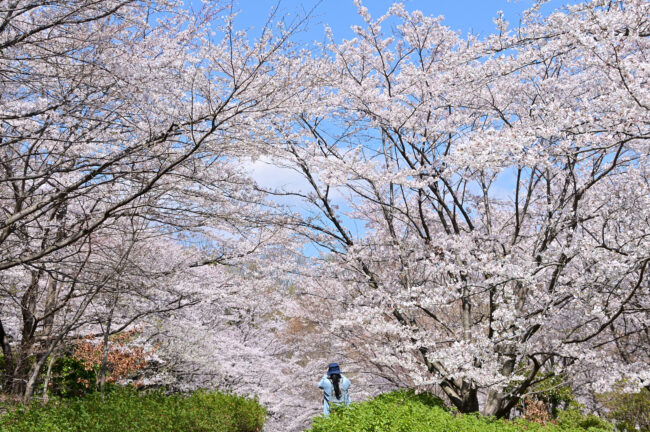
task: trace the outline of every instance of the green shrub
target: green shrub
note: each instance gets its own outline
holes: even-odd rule
[[[597,416],[590,414],[586,415],[581,413],[579,409],[575,408],[558,411],[558,425],[560,426],[560,430],[576,430],[599,431],[603,430],[608,431],[614,431],[614,426]]]
[[[53,364],[52,368],[48,391],[51,396],[67,398],[84,396],[89,393],[93,393],[96,389],[94,385],[89,386],[85,383],[94,383],[96,380],[96,373],[92,370],[87,370],[81,361],[71,356],[63,356],[56,359]],[[39,393],[43,391],[40,388]]]
[[[21,406],[0,417],[0,429],[4,432],[178,432],[253,432],[261,430],[265,417],[265,409],[254,399],[216,392],[199,391],[189,395],[165,395],[160,392],[142,393],[129,389],[117,389],[107,394],[103,401],[97,392],[78,399],[58,400],[47,405],[33,404],[29,406]]]
[[[627,393],[623,391],[624,382],[621,382],[616,388],[609,392],[598,395],[598,399],[607,410],[607,417],[615,422],[618,430],[626,432],[650,432],[650,390],[643,388],[640,392],[634,393]]]
[[[518,432],[522,431],[575,432],[587,431],[594,432],[613,431],[612,426],[597,417],[591,416],[584,416],[575,410],[554,424],[546,426],[522,420],[509,421],[485,417],[475,414],[455,414],[444,408],[441,400],[428,394],[416,394],[411,391],[398,391],[379,396],[369,401],[352,404],[346,408],[337,410],[327,417],[320,416],[314,419],[310,432]]]

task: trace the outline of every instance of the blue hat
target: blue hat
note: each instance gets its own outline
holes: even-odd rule
[[[328,370],[327,375],[339,374],[340,376],[341,372],[338,363],[330,363],[328,367]]]

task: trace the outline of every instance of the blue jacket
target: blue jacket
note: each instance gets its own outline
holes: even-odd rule
[[[326,416],[330,413],[330,404],[336,405],[337,404],[345,404],[346,406],[350,404],[350,400],[348,391],[350,387],[351,383],[349,379],[342,374],[339,383],[339,387],[341,391],[341,398],[336,398],[333,384],[326,373],[319,382],[318,387],[323,390],[324,395],[323,402],[323,411]]]

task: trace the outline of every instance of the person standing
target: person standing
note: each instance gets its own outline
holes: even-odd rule
[[[338,363],[330,363],[327,372],[321,379],[318,385],[319,388],[323,390],[323,409],[324,415],[329,415],[331,408],[344,405],[346,406],[350,404],[350,400],[348,392],[351,384],[350,380],[341,373]]]

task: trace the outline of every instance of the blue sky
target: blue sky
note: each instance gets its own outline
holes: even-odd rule
[[[506,18],[512,26],[516,26],[523,11],[527,9],[534,3],[530,0],[509,1],[505,0],[403,0],[407,10],[419,10],[428,15],[445,17],[443,23],[464,35],[468,33],[486,35],[494,31],[493,19],[501,9],[504,13]],[[351,0],[280,0],[280,11],[290,16],[303,15],[314,8],[310,22],[310,31],[300,36],[299,40],[323,42],[324,38],[324,25],[331,27],[337,40],[353,37],[350,26],[363,23],[356,13],[356,7]],[[236,21],[236,27],[258,29],[264,24],[271,9],[276,4],[276,0],[236,0],[236,7],[241,11]],[[374,18],[386,12],[394,0],[365,0],[364,4]],[[547,12],[568,4],[576,1],[551,0],[542,9]]]

